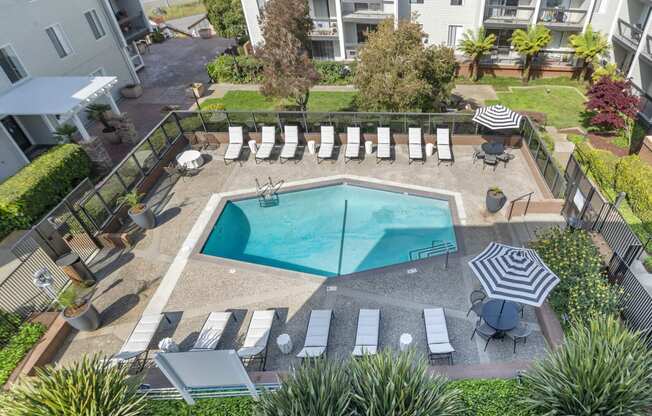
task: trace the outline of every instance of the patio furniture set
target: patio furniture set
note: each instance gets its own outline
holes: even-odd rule
[[[506,167],[509,161],[515,158],[515,155],[511,153],[511,151],[501,143],[495,142],[491,142],[489,143],[483,143],[480,147],[474,146],[473,161],[474,162],[481,159],[483,162],[483,169],[492,165],[494,172],[499,162],[503,162]]]

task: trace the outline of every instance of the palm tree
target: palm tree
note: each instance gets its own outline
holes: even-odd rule
[[[547,46],[551,39],[550,31],[542,25],[537,25],[535,26],[528,26],[527,30],[520,29],[516,29],[513,33],[511,40],[512,47],[520,54],[524,56],[523,77],[523,82],[526,83],[530,80],[531,68],[533,60],[541,50]]]
[[[479,71],[480,59],[486,54],[490,52],[493,48],[496,38],[495,34],[487,34],[484,27],[480,27],[475,33],[471,28],[464,32],[462,41],[460,44],[458,49],[466,55],[472,60],[471,77],[473,81],[477,81],[479,77]]]
[[[591,25],[589,24],[584,33],[572,35],[569,38],[569,43],[573,48],[577,57],[582,59],[582,69],[581,71],[584,75],[584,79],[587,80],[589,75],[589,65],[595,63],[598,57],[603,56],[607,53],[610,47],[608,40],[600,31],[593,31]]]

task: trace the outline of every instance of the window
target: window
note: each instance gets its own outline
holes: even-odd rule
[[[0,48],[0,66],[11,83],[14,84],[27,77],[27,73],[21,63],[12,47],[9,45]]]
[[[62,28],[60,24],[56,24],[49,27],[45,30],[53,45],[57,53],[60,58],[64,58],[72,54],[72,49],[68,40],[64,33]]]
[[[354,11],[364,11],[369,10],[369,4],[367,3],[354,3]]]
[[[98,16],[95,9],[89,11],[84,14],[94,36],[96,40],[104,37],[106,33]]]
[[[423,4],[424,2],[424,0],[409,0],[409,3],[412,4]]]
[[[32,144],[27,135],[15,118],[12,116],[8,116],[0,120],[2,124],[11,138],[22,151],[28,150],[32,145]]]
[[[463,4],[463,0],[450,0],[450,5],[453,6],[462,6]]]
[[[463,27],[460,25],[449,25],[448,28],[448,40],[447,45],[454,48],[457,47],[458,43],[459,42]]]
[[[377,25],[373,24],[356,24],[357,39],[358,43],[362,43],[366,42],[368,33],[376,30]]]
[[[312,48],[311,49],[312,57],[317,60],[333,60],[335,56],[334,51],[334,46],[332,41],[312,41],[311,44]]]

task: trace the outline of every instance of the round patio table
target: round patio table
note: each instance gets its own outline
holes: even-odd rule
[[[508,331],[516,327],[519,321],[519,313],[517,305],[513,302],[494,299],[486,302],[482,309],[482,317],[488,325],[497,330],[503,332]]]
[[[203,165],[204,161],[201,152],[194,150],[188,150],[179,154],[176,158],[177,164],[188,169],[197,169]]]
[[[499,155],[504,153],[505,149],[504,145],[501,143],[493,142],[489,142],[491,143],[483,143],[481,146],[482,150],[487,154],[492,155]]]

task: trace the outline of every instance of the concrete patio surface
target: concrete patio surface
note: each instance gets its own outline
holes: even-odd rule
[[[253,310],[275,308],[280,315],[271,332],[267,370],[286,370],[299,359],[294,356],[301,349],[310,309],[333,309],[335,317],[331,329],[329,357],[348,357],[353,347],[358,309],[378,307],[381,311],[380,347],[397,349],[401,333],[412,333],[416,350],[425,354],[425,333],[421,310],[430,307],[445,307],[451,342],[456,351],[455,362],[461,364],[487,364],[530,361],[545,354],[546,347],[532,308],[526,306],[524,319],[534,330],[533,335],[513,355],[511,340],[491,341],[485,353],[484,342],[477,337],[470,341],[476,317],[466,317],[471,289],[481,287],[466,263],[492,240],[521,246],[530,237],[534,228],[560,224],[564,220],[559,216],[527,216],[519,221],[507,223],[504,211],[489,215],[483,205],[488,187],[500,186],[510,199],[534,190],[534,200],[544,198],[521,152],[504,168],[483,170],[482,163],[473,163],[471,146],[455,146],[455,164],[438,166],[432,157],[424,164],[408,164],[406,147],[396,146],[396,162],[376,164],[375,155],[367,155],[364,161],[344,163],[341,155],[337,162],[317,164],[315,157],[306,151],[298,162],[256,164],[250,154],[243,164],[225,165],[221,158],[226,146],[207,154],[207,162],[198,175],[172,183],[169,178],[163,179],[152,197],[159,220],[158,226],[146,233],[133,249],[110,253],[101,253],[93,266],[102,278],[95,305],[102,312],[103,326],[95,332],[73,334],[58,359],[61,364],[77,358],[84,353],[115,353],[127,338],[145,307],[163,310],[173,323],[161,325],[152,346],[164,337],[172,337],[185,350],[192,345],[207,314],[213,311],[232,310],[239,321],[230,324],[218,348],[236,348],[240,347]],[[459,251],[450,257],[448,268],[444,269],[444,258],[440,257],[328,279],[290,271],[224,261],[204,261],[192,257],[179,264],[182,245],[213,194],[252,188],[255,178],[292,181],[343,174],[460,192],[466,215],[465,224],[456,227]],[[281,355],[274,341],[280,333],[289,333],[295,346],[291,355]],[[183,268],[170,287],[171,265]]]

